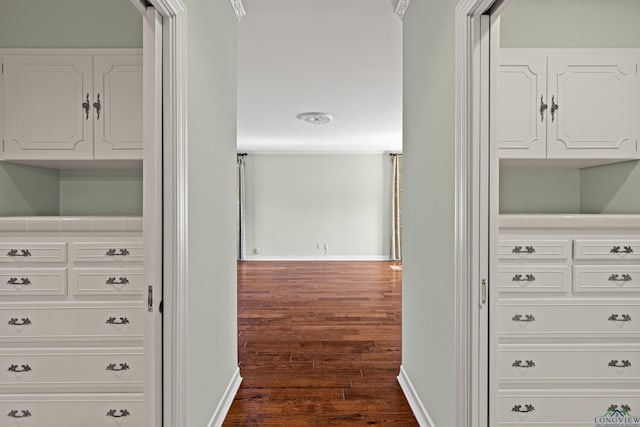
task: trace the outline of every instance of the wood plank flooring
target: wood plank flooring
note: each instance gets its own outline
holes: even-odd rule
[[[396,380],[401,361],[401,271],[391,269],[392,262],[245,262],[238,263],[238,347],[240,368],[243,381],[225,421],[224,426],[347,426],[376,425],[409,427],[418,425]]]

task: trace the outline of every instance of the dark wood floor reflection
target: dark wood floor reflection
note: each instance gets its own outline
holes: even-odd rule
[[[238,343],[239,361],[243,382],[225,421],[224,426],[344,426],[377,425],[410,427],[418,425],[396,380],[401,361],[401,271],[393,270],[390,262],[240,262],[238,266]]]

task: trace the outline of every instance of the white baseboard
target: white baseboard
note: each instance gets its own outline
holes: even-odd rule
[[[402,366],[400,368],[400,372],[397,378],[407,400],[418,422],[421,427],[436,427],[427,412],[406,372]]]
[[[217,407],[211,419],[208,424],[208,427],[220,427],[223,423],[242,381],[242,377],[240,375],[240,369],[237,368],[232,377],[226,389],[224,394]]]
[[[391,260],[389,256],[372,255],[358,256],[285,256],[270,256],[252,255],[245,258],[246,261],[389,261]]]

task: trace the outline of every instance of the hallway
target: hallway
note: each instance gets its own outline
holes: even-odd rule
[[[340,426],[377,425],[410,427],[417,423],[396,380],[401,361],[401,271],[392,269],[392,262],[248,262],[238,263],[238,347],[240,368],[243,382],[225,421],[224,426]]]

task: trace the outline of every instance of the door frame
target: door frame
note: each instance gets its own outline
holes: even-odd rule
[[[488,24],[482,21],[482,15],[500,13],[510,0],[460,0],[455,12],[456,64],[455,105],[455,307],[456,376],[455,381],[457,407],[455,426],[487,427],[486,411],[489,403],[488,382],[489,367],[486,360],[479,357],[478,350],[487,348],[488,334],[486,319],[490,297],[490,245],[491,238],[495,239],[496,219],[491,210],[498,197],[487,174],[495,174],[495,164],[491,160],[491,120],[489,112],[493,89],[489,83],[497,74],[494,48],[491,60],[487,57]],[[497,46],[495,39],[490,45]]]

